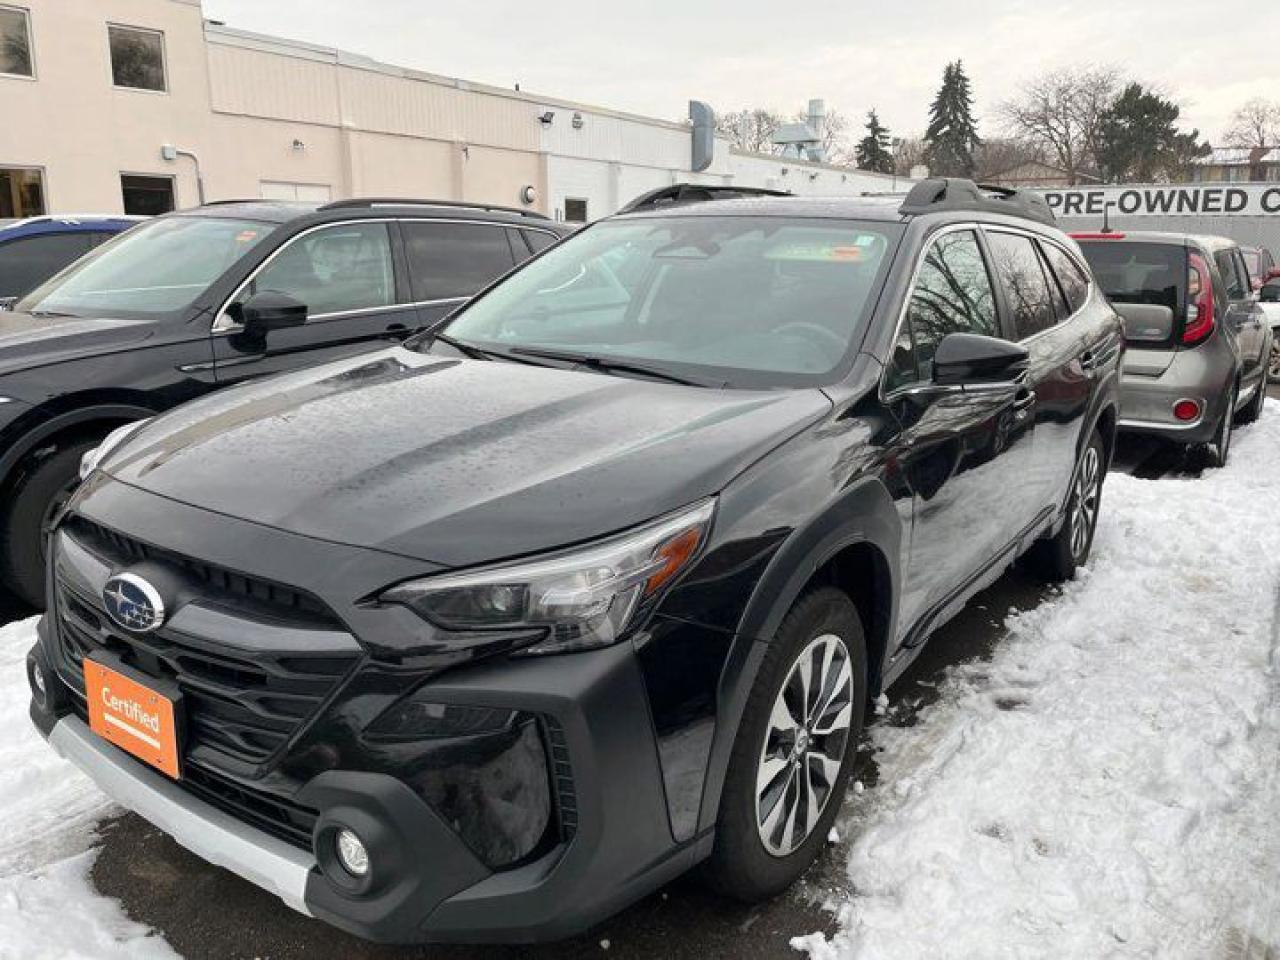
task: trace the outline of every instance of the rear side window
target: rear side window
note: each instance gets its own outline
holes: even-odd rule
[[[1234,250],[1228,249],[1219,251],[1213,255],[1225,287],[1226,296],[1230,300],[1239,300],[1245,297],[1249,288],[1248,283],[1242,275],[1239,260]]]
[[[551,234],[542,231],[530,230],[525,230],[521,232],[534,253],[538,253],[557,242],[557,237]]]
[[[1003,288],[1012,319],[1017,340],[1025,339],[1053,326],[1057,320],[1053,296],[1033,240],[1027,236],[993,231],[988,234],[991,246],[994,270]]]
[[[1074,314],[1084,306],[1088,296],[1088,280],[1075,260],[1054,244],[1046,243],[1041,245],[1052,272],[1056,278],[1068,303],[1070,313]]]
[[[906,321],[895,344],[888,384],[891,389],[909,383],[931,379],[933,357],[939,342],[949,333],[961,332],[1000,336],[992,283],[976,237],[970,230],[944,235],[932,244],[922,263],[908,306]]]
[[[86,232],[77,232],[23,237],[0,244],[0,297],[14,297],[26,294],[87,252],[91,246],[91,235]]]
[[[401,223],[414,300],[423,301],[469,297],[512,268],[516,262],[504,227],[498,226],[421,221]]]

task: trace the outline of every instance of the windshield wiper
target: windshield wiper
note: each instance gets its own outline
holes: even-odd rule
[[[537,348],[513,347],[510,352],[514,354],[576,364],[595,371],[606,373],[613,371],[633,373],[672,383],[690,386],[724,388],[729,386],[729,382],[704,379],[697,379],[672,373],[663,368],[625,360],[608,359],[586,354]]]
[[[80,315],[64,312],[49,310],[33,310],[27,315],[38,318],[70,318],[79,319]],[[8,305],[11,309],[12,304]]]
[[[497,354],[466,343],[441,332],[430,332],[428,336],[452,347],[471,359],[492,360]]]

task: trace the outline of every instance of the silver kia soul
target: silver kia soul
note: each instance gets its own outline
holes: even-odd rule
[[[1272,332],[1254,294],[1239,246],[1227,238],[1163,233],[1104,232],[1074,235],[1104,292],[1125,321],[1128,346],[1124,360],[1119,428],[1123,430],[1160,435],[1188,445],[1204,445],[1212,465],[1221,466],[1228,457],[1233,424],[1257,420],[1265,401],[1267,364],[1271,349]]]

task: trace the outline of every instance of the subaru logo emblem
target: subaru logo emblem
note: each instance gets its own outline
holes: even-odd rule
[[[130,573],[123,573],[111,577],[105,584],[102,594],[107,614],[115,623],[127,630],[140,633],[156,630],[165,620],[165,607],[162,599],[154,586],[142,578]]]

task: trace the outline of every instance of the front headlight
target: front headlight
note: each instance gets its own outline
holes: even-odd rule
[[[118,447],[134,433],[150,422],[151,417],[138,421],[131,422],[117,428],[106,435],[98,446],[88,451],[82,456],[79,471],[80,480],[84,481],[111,452]]]
[[[714,500],[707,500],[629,533],[549,558],[508,564],[470,572],[432,577],[399,585],[383,594],[381,600],[406,605],[444,629],[467,631],[519,628],[543,628],[547,633],[524,653],[560,653],[609,645],[623,636],[640,611],[648,609],[656,598],[691,563],[705,543],[714,511]]]

